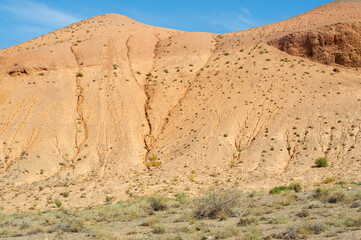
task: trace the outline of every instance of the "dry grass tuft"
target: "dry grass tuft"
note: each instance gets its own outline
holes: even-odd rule
[[[234,215],[234,211],[235,207],[239,206],[240,202],[240,194],[238,191],[228,190],[226,191],[220,191],[212,193],[207,193],[201,198],[195,200],[195,206],[194,215],[196,219],[210,218],[213,219],[218,217],[221,215],[231,216]]]

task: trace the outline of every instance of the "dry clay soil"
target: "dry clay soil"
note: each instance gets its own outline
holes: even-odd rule
[[[70,192],[69,197],[62,200],[65,206],[82,207],[103,203],[107,195],[115,200],[124,199],[131,195],[158,194],[172,194],[183,191],[194,195],[212,186],[249,190],[262,189],[297,182],[310,186],[328,177],[349,181],[360,181],[361,159],[360,141],[361,113],[361,44],[361,1],[334,1],[288,20],[247,30],[219,35],[208,33],[185,32],[145,25],[120,15],[108,14],[88,19],[18,45],[0,51],[0,204],[7,210],[52,206],[54,198],[64,191]],[[319,157],[326,157],[330,165],[326,168],[315,168],[315,159]]]

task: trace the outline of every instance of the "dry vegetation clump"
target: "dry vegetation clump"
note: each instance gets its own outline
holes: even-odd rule
[[[238,223],[237,224],[238,226],[243,227],[252,226],[250,225],[256,224],[254,225],[258,224],[259,220],[257,217],[252,216],[249,216],[245,217],[241,217]]]
[[[206,194],[201,198],[195,200],[195,208],[194,212],[195,218],[199,219],[208,218],[213,218],[211,219],[217,218],[221,216],[232,216],[235,214],[234,210],[240,203],[240,194],[238,191],[229,190],[225,191],[220,191]]]
[[[155,211],[162,211],[167,209],[167,206],[165,202],[166,201],[165,198],[157,196],[151,196],[153,197],[149,198],[150,207]]]
[[[234,190],[216,190],[210,191],[195,199],[189,199],[185,193],[176,193],[174,197],[168,198],[155,195],[148,197],[132,197],[129,201],[113,203],[110,200],[99,206],[80,210],[66,208],[66,202],[59,207],[55,207],[44,211],[34,210],[9,214],[0,211],[0,236],[6,239],[17,237],[21,239],[164,239],[288,239],[350,239],[361,234],[361,186],[347,184],[343,187],[335,184],[333,188],[326,189],[318,188],[312,191],[297,192],[287,191],[280,194],[273,194],[262,192],[244,194]]]
[[[272,235],[272,238],[277,239],[300,239],[299,232],[298,234],[299,230],[294,226],[289,226],[286,231],[284,231],[278,232]]]

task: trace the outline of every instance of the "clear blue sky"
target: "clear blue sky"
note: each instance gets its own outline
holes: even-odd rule
[[[146,24],[186,31],[195,31],[221,33],[236,31],[266,24],[286,19],[333,0],[118,0],[39,0],[0,0],[0,49],[5,48],[23,42],[81,20],[106,13],[116,13],[128,16],[133,19]]]

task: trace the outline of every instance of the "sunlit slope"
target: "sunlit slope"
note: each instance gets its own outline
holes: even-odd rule
[[[334,40],[331,48],[322,41],[313,41],[311,45],[321,57],[307,54],[308,48],[302,42],[310,36],[335,36],[342,33],[332,30],[334,25],[358,26],[361,20],[361,4],[357,1],[336,1],[282,22],[243,31],[221,35],[206,33],[189,33],[144,25],[123,16],[110,14],[92,18],[7,49],[0,51],[0,175],[0,188],[4,202],[9,200],[9,206],[22,206],[26,193],[42,191],[38,198],[39,205],[49,204],[48,198],[70,187],[74,193],[69,196],[69,205],[84,206],[104,201],[104,193],[119,198],[134,194],[185,191],[195,193],[213,185],[250,189],[265,188],[296,181],[306,184],[318,182],[327,177],[335,177],[351,180],[359,178],[361,168],[360,133],[361,87],[359,66],[335,61],[323,62],[323,53],[338,51],[347,54],[345,63],[356,63],[348,52],[359,58],[361,53],[357,47],[357,35],[343,34],[342,47]],[[326,168],[314,168],[317,157],[326,157],[330,165]],[[82,198],[82,191],[87,191],[87,198]],[[286,45],[278,44],[287,39]],[[14,191],[18,192],[14,200]]]

